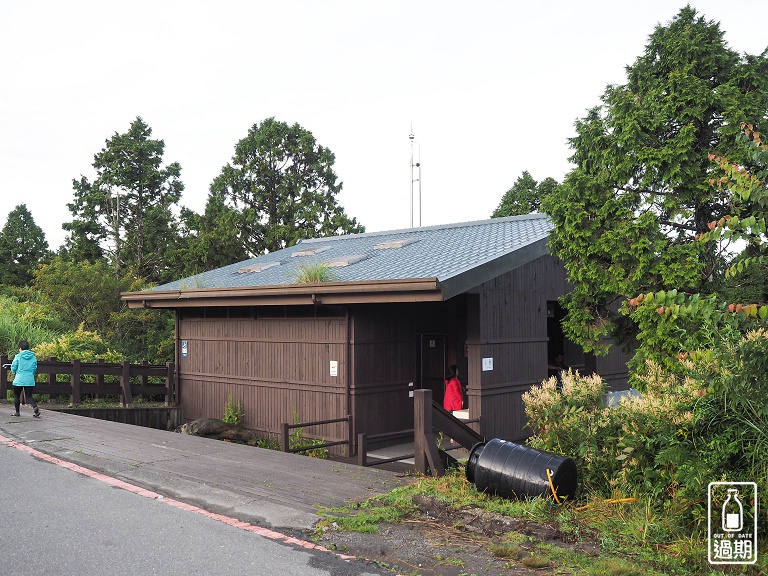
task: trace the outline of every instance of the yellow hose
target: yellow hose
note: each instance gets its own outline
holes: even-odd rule
[[[555,500],[557,504],[562,504],[557,494],[553,483],[552,476],[552,472],[549,468],[546,471],[551,491]],[[609,499],[604,500],[604,503],[608,504],[623,503],[632,503],[636,502],[636,497],[627,497],[629,498]],[[575,510],[579,511],[588,508],[590,504],[575,508]]]
[[[553,484],[552,477],[552,470],[548,469],[546,470],[549,483],[553,496],[557,504],[561,503],[556,492],[556,490]]]

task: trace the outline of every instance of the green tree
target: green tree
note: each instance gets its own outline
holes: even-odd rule
[[[50,263],[40,266],[34,273],[33,286],[39,293],[41,298],[58,316],[67,320],[70,330],[75,330],[80,326],[89,331],[95,331],[104,335],[110,331],[110,316],[119,311],[122,305],[120,299],[121,283],[111,272],[108,262],[102,259],[92,263],[87,261],[71,262],[61,257],[55,257]]]
[[[131,310],[125,306],[110,317],[110,330],[107,334],[110,341],[131,361],[147,360],[151,363],[161,364],[174,360],[175,346],[175,317],[173,312],[168,310]],[[149,289],[149,285],[136,281],[127,289],[132,291]]]
[[[222,196],[211,194],[208,198],[204,213],[200,215],[186,208],[181,209],[179,241],[175,251],[169,255],[170,260],[169,264],[174,270],[177,277],[189,276],[238,262],[248,258],[238,226],[239,213],[226,205]]]
[[[68,205],[73,217],[72,221],[64,224],[63,228],[71,233],[65,251],[78,259],[95,260],[99,251],[86,249],[89,244],[98,245],[110,259],[119,279],[125,268],[130,268],[140,277],[153,281],[167,280],[166,252],[174,247],[178,234],[178,222],[173,213],[184,187],[180,179],[181,168],[177,162],[163,167],[164,141],[151,139],[152,129],[138,116],[125,134],[116,134],[106,142],[106,147],[94,156],[93,166],[98,174],[93,183],[83,176],[78,180],[73,180],[74,201]]]
[[[679,290],[696,292],[707,284],[722,262],[713,246],[695,241],[697,235],[707,231],[709,223],[728,212],[724,196],[707,183],[712,169],[706,154],[716,152],[740,160],[742,152],[735,144],[741,121],[764,123],[768,110],[768,51],[759,56],[740,55],[727,47],[718,23],[703,19],[688,5],[666,26],[658,25],[650,37],[643,54],[627,70],[627,84],[607,87],[601,103],[576,123],[576,136],[570,140],[575,168],[541,206],[552,218],[556,227],[550,239],[550,251],[564,261],[574,290],[562,301],[568,313],[564,322],[565,333],[588,351],[607,351],[606,335],[626,340],[636,333],[636,325],[618,311],[622,300],[645,291],[675,285]]]
[[[527,214],[540,211],[541,202],[557,188],[558,182],[554,179],[549,177],[539,183],[532,177],[528,171],[524,171],[514,184],[503,196],[499,205],[490,217],[495,218]]]
[[[629,300],[628,311],[640,328],[638,352],[633,359],[635,384],[642,389],[643,377],[653,365],[679,382],[690,381],[697,383],[699,397],[693,407],[693,422],[687,454],[695,455],[698,463],[689,462],[672,473],[682,490],[676,492],[675,500],[685,501],[687,491],[693,508],[699,508],[701,519],[706,517],[699,499],[704,485],[714,478],[726,480],[750,477],[764,484],[768,474],[768,404],[764,401],[768,390],[768,304],[763,286],[753,280],[765,277],[768,267],[768,147],[752,125],[744,125],[738,141],[747,165],[711,153],[709,157],[717,166],[709,181],[727,202],[727,214],[708,223],[707,231],[697,237],[699,242],[722,247],[734,242],[747,248],[717,273],[724,278],[714,277],[711,284],[724,287],[717,293],[684,293],[672,287],[638,295]],[[732,301],[734,295],[756,299],[751,301]],[[642,445],[648,446],[649,433],[644,429]],[[667,464],[664,471],[668,478],[671,469]],[[766,519],[760,517],[759,523],[764,526]]]
[[[33,286],[39,299],[54,316],[66,319],[70,332],[83,331],[97,333],[106,344],[130,360],[145,360],[162,363],[173,359],[173,343],[174,317],[172,312],[153,310],[130,310],[120,299],[120,291],[131,291],[149,288],[146,282],[134,280],[126,276],[119,280],[112,274],[108,263],[104,259],[91,263],[86,261],[72,262],[57,256],[50,264],[40,266],[35,272]]]
[[[707,224],[707,232],[698,235],[698,242],[724,246],[734,241],[747,247],[728,266],[719,270],[720,275],[712,278],[711,284],[720,288],[720,292],[714,293],[704,290],[698,293],[686,293],[671,284],[664,289],[640,294],[630,299],[626,310],[638,325],[640,346],[633,361],[638,368],[648,359],[655,361],[669,371],[678,374],[686,374],[689,368],[679,361],[690,357],[709,359],[722,354],[748,331],[768,327],[768,310],[763,283],[749,282],[755,278],[764,278],[768,269],[768,183],[768,145],[762,143],[760,134],[750,125],[745,125],[739,142],[754,168],[750,170],[722,156],[710,155],[723,176],[710,178],[710,182],[727,198],[728,214]],[[733,300],[734,297],[755,298],[751,300]]]
[[[26,286],[30,282],[34,269],[48,258],[50,254],[44,232],[35,222],[25,204],[20,204],[9,213],[5,226],[0,233],[0,284],[8,286]]]
[[[355,218],[349,218],[335,200],[342,187],[333,170],[335,158],[331,151],[317,143],[312,133],[297,124],[292,125],[269,118],[250,128],[247,136],[237,143],[232,161],[222,168],[221,174],[212,182],[210,194],[221,200],[209,200],[209,205],[218,210],[224,205],[234,211],[236,236],[247,254],[254,255],[277,250],[295,244],[299,239],[365,231]],[[229,242],[234,238],[230,234],[225,240]]]

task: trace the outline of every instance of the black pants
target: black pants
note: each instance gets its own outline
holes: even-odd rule
[[[26,403],[30,405],[33,409],[37,410],[37,403],[33,397],[34,387],[32,386],[13,386],[15,411],[19,413],[20,409],[21,393],[25,390],[25,395]]]

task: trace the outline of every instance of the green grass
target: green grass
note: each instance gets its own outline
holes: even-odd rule
[[[335,275],[332,269],[327,264],[320,262],[311,261],[300,264],[295,274],[295,283],[300,284],[305,284],[331,282],[335,280]]]
[[[566,547],[515,532],[489,539],[488,548],[495,557],[509,561],[511,565],[524,565],[530,568],[551,570],[555,573],[596,576],[660,576],[664,575],[687,576],[724,573],[711,569],[707,559],[707,535],[687,535],[672,515],[660,514],[643,494],[635,494],[636,502],[608,502],[602,497],[582,498],[581,507],[571,504],[558,506],[548,499],[510,500],[480,493],[464,478],[463,470],[453,471],[441,478],[421,477],[411,485],[398,488],[386,494],[352,506],[321,510],[317,531],[322,532],[324,526],[335,524],[334,528],[364,532],[376,532],[380,523],[397,523],[416,515],[418,510],[413,497],[424,495],[441,499],[452,508],[477,507],[489,512],[557,527],[572,545]],[[756,566],[732,566],[727,574],[755,575],[768,573],[767,551],[763,541]]]
[[[508,541],[504,541],[499,543],[491,542],[490,545],[490,552],[496,557],[516,560],[520,558],[523,552],[522,548],[518,545]]]

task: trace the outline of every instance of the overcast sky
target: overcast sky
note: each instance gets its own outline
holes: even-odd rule
[[[93,180],[93,157],[115,133],[124,133],[139,115],[166,144],[164,162],[180,162],[185,187],[180,204],[202,213],[210,185],[250,127],[269,117],[303,126],[336,155],[335,171],[343,185],[339,203],[371,231],[408,228],[411,221],[411,133],[415,135],[414,160],[421,163],[422,225],[430,225],[486,219],[525,169],[539,181],[550,176],[560,181],[569,170],[567,139],[573,135],[574,121],[596,104],[608,84],[625,83],[625,70],[641,53],[657,22],[667,24],[686,3],[669,0],[550,0],[546,2],[495,1],[251,0],[18,1],[2,0],[0,10],[0,227],[17,205],[25,203],[54,250],[65,240],[60,224],[72,218],[65,205],[73,199],[72,180],[83,175]],[[720,22],[730,48],[759,55],[768,45],[768,3],[761,0],[699,0],[690,4],[708,19]],[[413,223],[420,223],[417,201]]]

